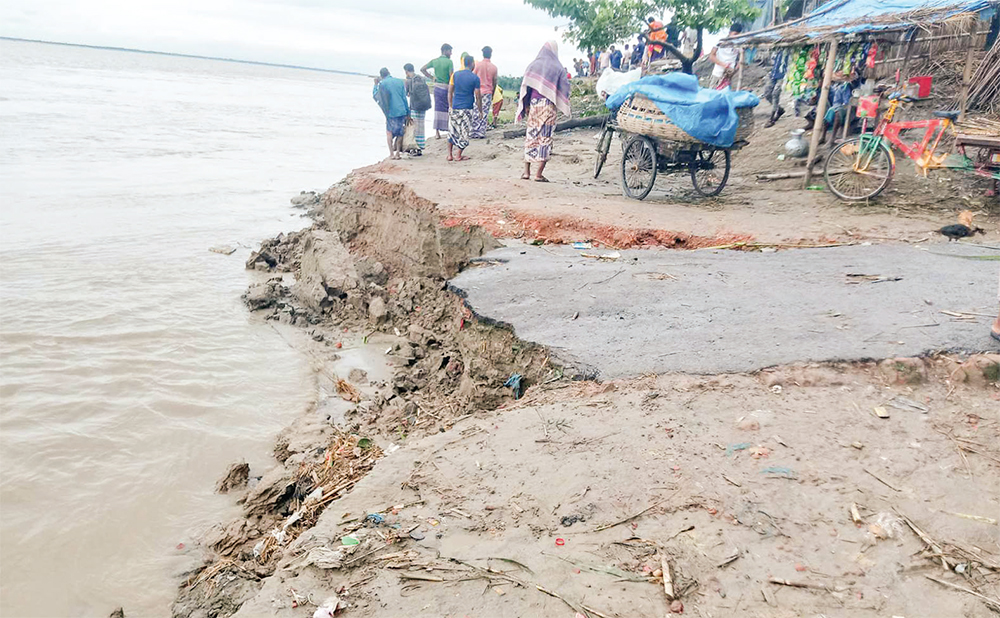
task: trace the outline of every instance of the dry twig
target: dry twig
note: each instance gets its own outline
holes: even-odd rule
[[[658,501],[638,512],[619,521],[603,525],[596,528],[591,532],[597,532],[612,528],[622,524],[627,523],[643,515],[653,509],[659,506],[677,494],[681,490],[677,490],[668,497]]]
[[[961,586],[933,577],[929,575],[925,575],[926,578],[939,584],[956,590],[961,591],[979,598],[985,602],[995,611],[1000,611],[1000,600],[994,599],[981,594],[968,588]]]

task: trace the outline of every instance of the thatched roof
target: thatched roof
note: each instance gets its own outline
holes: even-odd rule
[[[984,11],[998,6],[998,0],[834,0],[800,19],[722,40],[720,46],[784,46],[818,42],[857,34],[901,31],[916,27],[940,26],[976,18]]]

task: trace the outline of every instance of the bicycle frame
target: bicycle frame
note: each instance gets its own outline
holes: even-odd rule
[[[859,155],[856,160],[854,171],[864,173],[878,147],[885,147],[889,154],[893,174],[895,170],[895,155],[890,144],[896,147],[915,163],[916,169],[926,177],[929,169],[954,169],[996,179],[1000,176],[978,167],[966,155],[949,153],[935,154],[946,131],[953,130],[953,122],[947,118],[939,118],[902,122],[893,122],[893,118],[901,103],[900,99],[892,99],[888,108],[871,134],[861,134],[860,139]],[[925,129],[922,139],[911,144],[904,143],[900,132],[912,129]]]
[[[942,137],[952,124],[948,118],[939,118],[923,120],[902,122],[892,122],[900,103],[899,99],[894,99],[882,119],[874,130],[873,135],[877,137],[881,137],[896,147],[915,163],[917,170],[921,172],[926,176],[928,170],[953,166],[945,165],[948,154],[935,154]],[[925,129],[922,139],[911,144],[904,143],[900,132],[912,129]]]
[[[870,132],[867,117],[863,123],[861,133],[856,140],[848,140],[835,147],[827,156],[824,172],[829,188],[841,199],[856,201],[873,198],[883,191],[891,180],[897,166],[893,145],[914,162],[916,171],[926,176],[930,169],[952,169],[1000,181],[1000,168],[988,158],[975,162],[966,155],[963,140],[956,135],[957,153],[937,153],[945,132],[951,129],[954,135],[954,121],[948,117],[902,122],[892,121],[900,104],[913,100],[893,94],[887,108]],[[921,139],[910,144],[903,142],[902,131],[923,130]],[[1000,152],[992,142],[986,141],[992,152]],[[953,116],[950,112],[941,116]]]

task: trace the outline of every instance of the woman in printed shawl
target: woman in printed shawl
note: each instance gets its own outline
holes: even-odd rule
[[[525,158],[525,169],[521,179],[531,180],[531,163],[539,163],[534,180],[540,182],[548,182],[543,173],[546,163],[550,159],[557,112],[570,116],[570,83],[566,70],[559,60],[556,41],[550,41],[543,46],[535,60],[527,67],[520,89],[517,114],[518,119],[526,118]]]

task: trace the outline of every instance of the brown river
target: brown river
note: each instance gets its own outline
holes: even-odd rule
[[[299,189],[323,190],[350,170],[383,157],[383,121],[366,78],[225,62],[0,40],[0,363],[0,616],[105,616],[122,604],[131,616],[167,616],[179,576],[199,558],[193,542],[201,531],[236,509],[231,498],[213,494],[213,486],[228,464],[244,458],[258,469],[267,464],[276,433],[318,395],[309,363],[270,326],[251,321],[239,297],[255,274],[242,268],[250,247],[265,237],[306,226],[301,213],[288,205]],[[238,248],[229,257],[207,250],[219,244]]]

